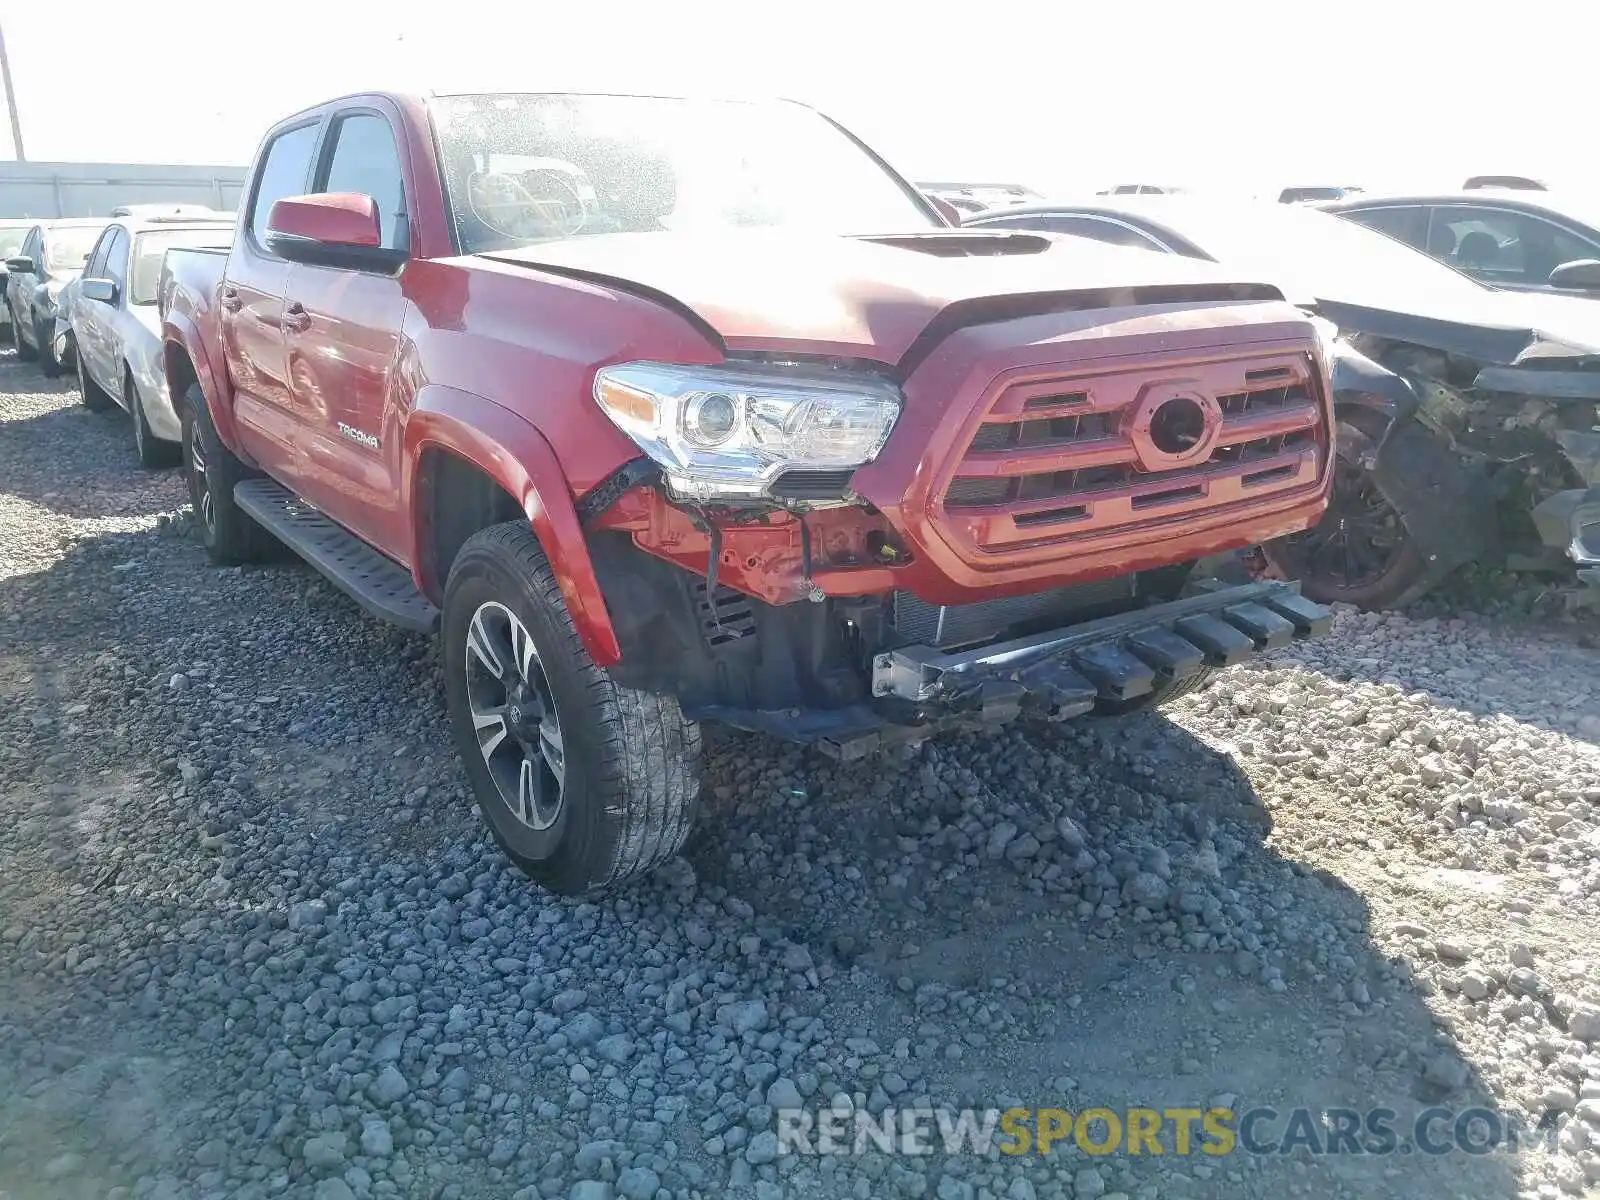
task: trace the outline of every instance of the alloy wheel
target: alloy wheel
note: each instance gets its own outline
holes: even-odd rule
[[[560,816],[564,794],[565,762],[562,728],[550,685],[531,635],[518,617],[503,604],[491,601],[480,604],[468,626],[465,658],[466,694],[479,749],[501,798],[516,821],[538,832],[551,828]]]
[[[191,424],[189,436],[189,469],[191,497],[196,514],[208,535],[215,532],[215,512],[200,431],[198,427]]]

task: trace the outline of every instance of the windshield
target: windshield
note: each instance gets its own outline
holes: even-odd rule
[[[787,228],[846,234],[901,232],[939,224],[900,182],[826,119],[800,105],[614,96],[498,94],[445,97],[432,102],[439,152],[461,247],[471,252],[612,232]]]
[[[1478,304],[1492,290],[1402,243],[1343,218],[1313,210],[1273,204],[1199,205],[1149,211],[1224,266],[1277,285],[1291,301],[1323,300],[1413,308],[1433,304]]]
[[[29,224],[20,226],[0,227],[0,259],[10,258],[19,255],[23,244],[31,227]]]
[[[137,237],[130,280],[129,302],[138,306],[156,303],[159,282],[165,254],[170,248],[225,248],[231,245],[233,231],[231,226],[219,226],[215,228],[177,229],[143,233]]]
[[[46,233],[46,267],[52,273],[81,271],[102,230],[102,226],[69,226],[49,229]]]

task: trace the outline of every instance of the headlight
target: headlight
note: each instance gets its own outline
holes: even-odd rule
[[[595,377],[594,397],[610,419],[666,471],[668,484],[678,494],[700,499],[761,497],[776,476],[791,470],[844,470],[870,463],[882,448],[901,410],[900,392],[889,382],[866,374],[802,367],[685,366],[649,363],[629,363],[601,369]]]

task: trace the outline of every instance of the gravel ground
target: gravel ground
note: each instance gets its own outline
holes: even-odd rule
[[[434,645],[374,623],[299,564],[217,571],[189,535],[179,477],[137,470],[125,417],[93,415],[9,354],[0,359],[0,1197],[690,1197],[1006,1197],[1559,1196],[1600,1184],[1600,676],[1590,616],[1544,612],[1544,584],[1468,582],[1408,617],[1341,614],[1333,637],[1223,678],[1166,715],[935,742],[903,760],[840,766],[757,737],[714,740],[709,813],[684,860],[599,904],[557,900],[526,887],[482,832],[448,742]],[[913,1105],[1392,1107],[1494,1103],[1515,1114],[1575,1108],[1552,1155],[1088,1156],[1061,1142],[1049,1156],[774,1157],[773,1110],[796,1102],[839,1109]]]

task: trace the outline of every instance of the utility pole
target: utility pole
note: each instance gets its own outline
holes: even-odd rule
[[[8,56],[6,51],[3,30],[0,30],[0,74],[3,78],[4,93],[9,117],[16,161],[25,163],[26,159],[22,137],[20,119],[15,98],[15,94]]]

